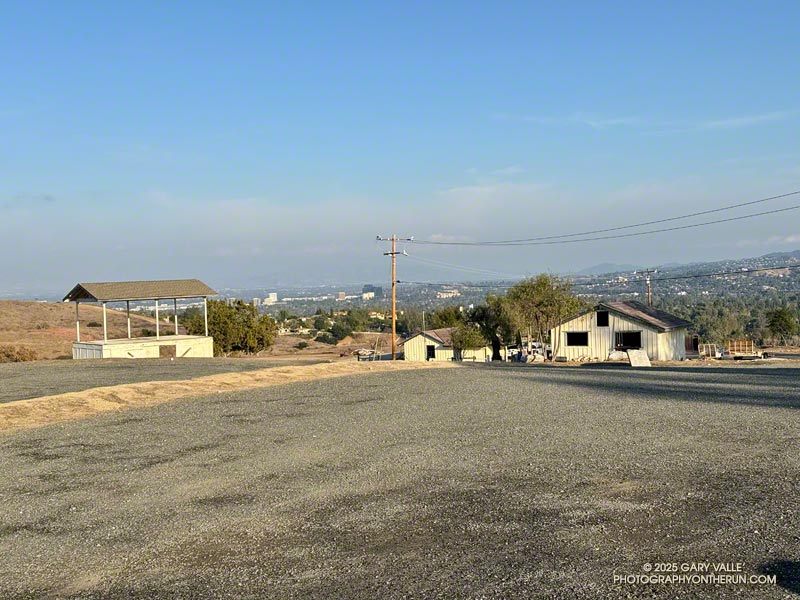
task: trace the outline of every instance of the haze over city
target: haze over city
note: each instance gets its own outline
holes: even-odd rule
[[[78,280],[149,279],[199,275],[217,286],[259,286],[388,280],[387,263],[374,236],[397,234],[423,240],[468,241],[532,237],[611,227],[745,202],[800,188],[800,78],[796,29],[800,10],[794,3],[703,5],[673,2],[669,6],[580,4],[569,7],[446,3],[385,6],[339,3],[292,5],[245,3],[236,11],[208,3],[143,5],[72,3],[7,3],[0,7],[3,94],[0,98],[0,247],[0,286],[10,292],[64,291]],[[602,262],[648,264],[753,256],[800,247],[797,215],[792,213],[627,240],[518,248],[407,247],[410,255],[487,271],[479,274],[401,258],[401,279],[438,281],[578,270]],[[798,204],[796,195],[758,208],[766,211]]]

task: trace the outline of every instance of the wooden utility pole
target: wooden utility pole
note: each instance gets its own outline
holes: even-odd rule
[[[384,238],[377,236],[377,241],[391,241],[391,252],[384,252],[384,256],[391,256],[391,305],[392,335],[391,346],[392,360],[396,360],[396,323],[397,319],[396,310],[396,286],[397,282],[396,267],[396,258],[398,254],[407,254],[404,252],[397,253],[397,241],[413,241],[413,237],[400,239],[395,233],[389,238]]]
[[[647,305],[652,307],[652,293],[651,280],[650,275],[657,272],[657,270],[648,270],[644,272],[646,276],[647,294]]]

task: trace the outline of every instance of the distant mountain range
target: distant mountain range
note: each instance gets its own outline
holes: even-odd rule
[[[707,262],[677,263],[665,263],[654,267],[660,270],[684,270],[688,268],[699,271],[708,271],[717,268],[724,269],[754,267],[754,263],[761,265],[766,263],[770,265],[789,264],[800,261],[800,250],[785,252],[777,252],[755,257]],[[610,275],[621,273],[629,273],[633,271],[641,271],[647,268],[640,265],[609,263],[601,263],[576,272],[575,275],[585,276]]]

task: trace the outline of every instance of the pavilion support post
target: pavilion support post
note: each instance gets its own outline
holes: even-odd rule
[[[177,299],[173,299],[174,301],[174,319],[175,331],[175,335],[178,335],[179,333],[178,316]]]
[[[127,325],[127,331],[128,339],[131,339],[131,328],[130,307],[130,302],[129,299],[126,303]]]
[[[104,302],[102,303],[103,315],[103,328],[104,342],[108,340],[107,333],[107,318],[106,303]]]
[[[204,313],[205,331],[205,335],[207,338],[209,334],[208,325],[208,310],[207,297],[204,297]]]
[[[80,332],[79,309],[79,303],[77,300],[75,303],[76,330],[77,342],[81,342],[80,336]]]
[[[157,298],[155,301],[155,308],[156,330],[156,339],[160,339],[160,330],[159,307],[159,302]]]

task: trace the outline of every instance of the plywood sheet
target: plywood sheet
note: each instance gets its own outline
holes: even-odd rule
[[[651,365],[649,358],[645,350],[641,349],[633,350],[633,349],[627,351],[629,362],[632,367],[650,367]]]

